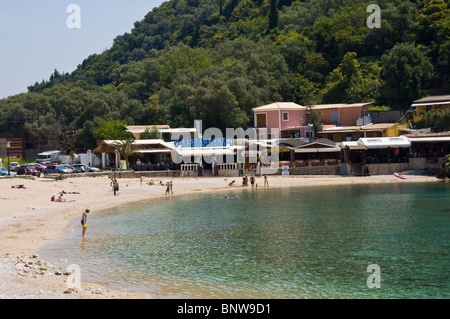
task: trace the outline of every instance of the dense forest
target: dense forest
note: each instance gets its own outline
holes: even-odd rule
[[[96,139],[107,138],[99,126],[114,123],[137,125],[168,124],[173,127],[192,127],[194,119],[202,119],[204,127],[253,127],[252,108],[276,101],[290,101],[305,105],[316,103],[344,103],[374,101],[378,105],[406,111],[414,100],[429,94],[446,94],[450,92],[450,0],[379,0],[381,27],[369,28],[367,22],[371,14],[368,1],[346,0],[170,0],[148,13],[143,13],[143,21],[136,21],[131,31],[115,38],[112,47],[99,54],[90,55],[71,73],[62,74],[56,69],[47,81],[37,82],[28,87],[28,92],[0,100],[0,135],[27,136],[34,149],[45,150],[59,145],[61,149],[80,150],[96,146]]]

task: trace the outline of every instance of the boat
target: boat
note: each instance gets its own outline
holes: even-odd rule
[[[398,173],[394,172],[393,175],[401,179],[406,179],[406,177]]]

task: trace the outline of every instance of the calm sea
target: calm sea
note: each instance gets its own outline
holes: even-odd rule
[[[100,212],[94,212],[89,215],[87,237],[83,240],[78,217],[68,234],[58,242],[46,246],[41,252],[42,257],[58,265],[76,264],[80,266],[83,281],[103,284],[112,289],[149,293],[156,298],[450,298],[449,250],[450,204],[450,185],[443,183],[410,184],[406,182],[392,184],[306,187],[273,189],[261,188],[230,192],[226,200],[223,193],[203,194],[181,198],[167,196],[161,200],[125,206]],[[369,283],[376,283],[379,278],[379,288],[369,288],[368,281],[370,275]],[[377,265],[380,271],[374,272],[368,265]],[[57,261],[62,258],[68,259],[66,264]]]

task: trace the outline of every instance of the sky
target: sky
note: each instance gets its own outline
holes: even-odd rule
[[[125,1],[113,0],[28,0],[14,1],[0,0],[0,99],[27,91],[28,86],[48,79],[55,69],[62,73],[70,73],[91,54],[98,54],[111,47],[115,37],[131,31],[134,27],[134,22],[143,20],[146,14],[154,8],[159,6],[166,0],[129,0]],[[72,5],[76,5],[74,10]]]

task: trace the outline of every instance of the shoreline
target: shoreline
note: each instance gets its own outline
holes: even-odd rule
[[[94,214],[121,205],[158,199],[168,196],[178,198],[192,194],[212,193],[213,192],[252,189],[252,185],[241,187],[242,177],[206,177],[172,178],[174,195],[165,195],[165,187],[157,185],[148,185],[150,178],[143,179],[142,186],[139,179],[127,178],[119,179],[120,187],[120,196],[114,196],[108,176],[69,178],[59,181],[42,178],[31,179],[5,178],[0,179],[0,203],[2,207],[0,214],[0,239],[2,243],[0,247],[0,276],[5,279],[0,284],[0,299],[32,298],[45,299],[124,299],[151,298],[150,295],[108,290],[98,285],[83,282],[80,289],[68,289],[69,274],[63,275],[62,271],[40,259],[36,254],[40,248],[63,237],[73,220],[87,208]],[[285,176],[272,176],[268,175],[269,188],[361,184],[432,182],[440,182],[435,176],[408,175],[406,180],[402,180],[392,175],[379,175],[362,177],[348,176],[305,176],[301,175]],[[68,193],[63,196],[74,202],[53,202],[49,199],[63,190]],[[263,177],[256,177],[257,188],[264,188]],[[11,185],[24,184],[26,189],[11,188]],[[153,178],[155,182],[168,182],[167,178]],[[237,186],[231,187],[227,185],[234,179]],[[88,226],[87,235],[90,231]]]

